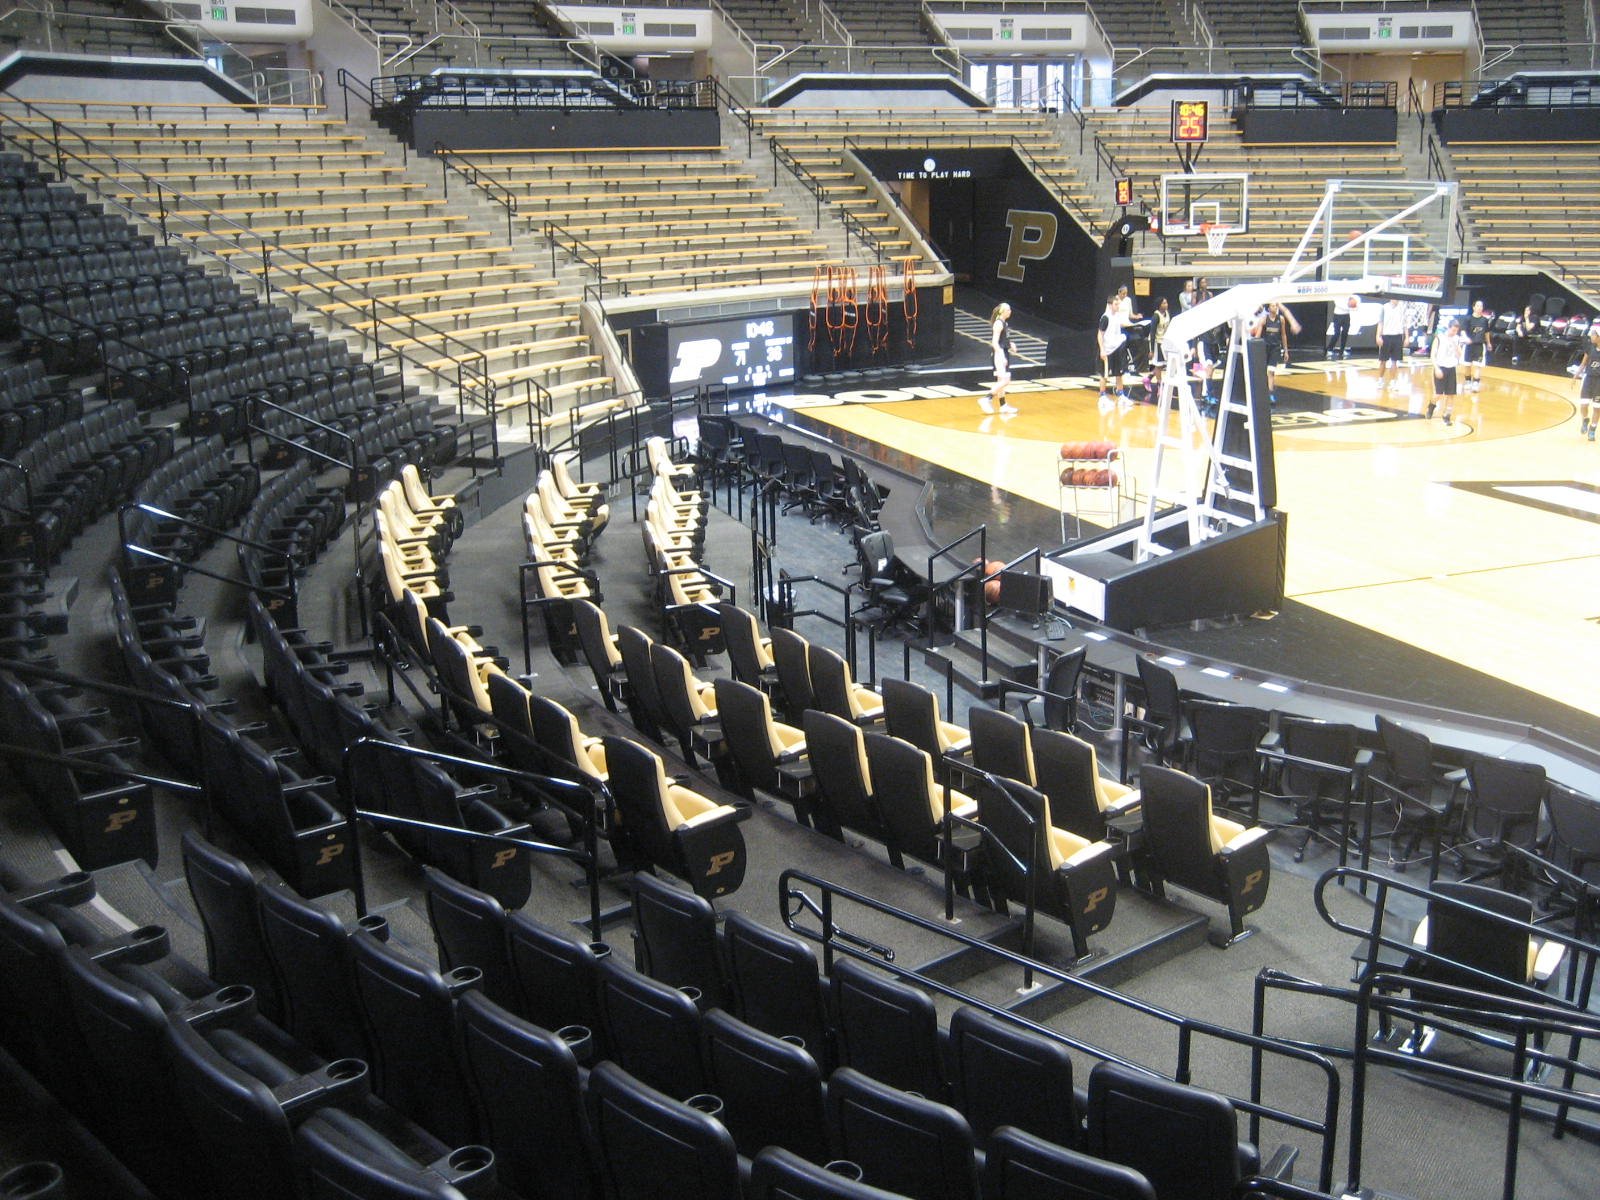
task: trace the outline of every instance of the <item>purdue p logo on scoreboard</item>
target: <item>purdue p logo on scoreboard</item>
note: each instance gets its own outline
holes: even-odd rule
[[[1006,255],[996,272],[998,279],[1019,283],[1024,282],[1026,269],[1025,261],[1046,260],[1054,250],[1058,232],[1058,220],[1054,212],[1012,209],[1005,214],[1008,237]]]

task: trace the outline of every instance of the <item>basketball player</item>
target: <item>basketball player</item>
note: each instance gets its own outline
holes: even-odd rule
[[[1352,296],[1346,299],[1334,302],[1331,320],[1331,326],[1325,350],[1325,357],[1331,360],[1337,357],[1349,358],[1348,340],[1351,324],[1351,315],[1359,305],[1359,298]]]
[[[1127,398],[1123,390],[1122,374],[1124,345],[1126,340],[1118,307],[1118,296],[1114,293],[1107,298],[1105,310],[1097,325],[1097,342],[1102,364],[1099,394],[1101,400],[1109,400],[1114,369],[1116,398],[1122,400]]]
[[[1404,351],[1405,317],[1404,307],[1398,298],[1390,297],[1381,310],[1379,325],[1379,344],[1380,388],[1388,389],[1391,371],[1397,372]]]
[[[1161,344],[1171,320],[1171,315],[1167,298],[1162,296],[1157,302],[1153,314],[1153,321],[1150,339],[1150,354],[1149,369],[1145,379],[1146,398],[1147,402],[1155,402],[1164,371],[1165,362]]]
[[[1275,375],[1278,367],[1287,363],[1289,356],[1289,331],[1299,334],[1301,327],[1290,311],[1278,302],[1273,302],[1258,313],[1250,334],[1264,341],[1266,369],[1269,392],[1269,403],[1276,404]]]
[[[1589,340],[1579,364],[1579,372],[1582,380],[1580,394],[1583,418],[1581,432],[1591,442],[1596,441],[1596,430],[1600,423],[1600,328],[1590,327]]]
[[[1468,342],[1465,360],[1466,390],[1481,391],[1481,379],[1483,366],[1492,351],[1492,343],[1490,333],[1491,321],[1484,313],[1483,301],[1479,300],[1474,302],[1464,327]]]
[[[1001,415],[1015,415],[1019,410],[1003,399],[1010,381],[1010,361],[1013,351],[1009,330],[1009,318],[1012,312],[1011,305],[1002,301],[991,312],[991,345],[996,379],[987,396],[980,399],[980,410],[987,414],[995,413],[997,404]]]
[[[1426,414],[1430,419],[1434,414],[1436,406],[1442,410],[1443,421],[1446,426],[1452,425],[1454,401],[1458,392],[1457,370],[1470,343],[1469,336],[1463,332],[1459,320],[1451,318],[1446,329],[1435,337],[1431,352],[1434,381],[1434,398],[1428,405]]]

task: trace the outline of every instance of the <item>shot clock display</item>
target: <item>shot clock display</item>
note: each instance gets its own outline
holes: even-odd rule
[[[795,313],[786,313],[671,326],[668,332],[669,386],[675,391],[703,384],[722,383],[735,390],[753,390],[795,380]]]
[[[1181,146],[1202,146],[1208,139],[1209,102],[1204,100],[1173,100],[1171,111],[1171,142]]]

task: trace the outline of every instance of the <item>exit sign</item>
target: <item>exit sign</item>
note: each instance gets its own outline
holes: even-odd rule
[[[215,5],[211,7],[211,19],[215,21],[226,21],[228,18],[227,8],[225,6]]]

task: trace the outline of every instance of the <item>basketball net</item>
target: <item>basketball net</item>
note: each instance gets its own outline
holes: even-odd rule
[[[1207,222],[1198,226],[1206,239],[1209,253],[1213,256],[1218,256],[1224,252],[1228,234],[1231,230],[1230,226]]]

